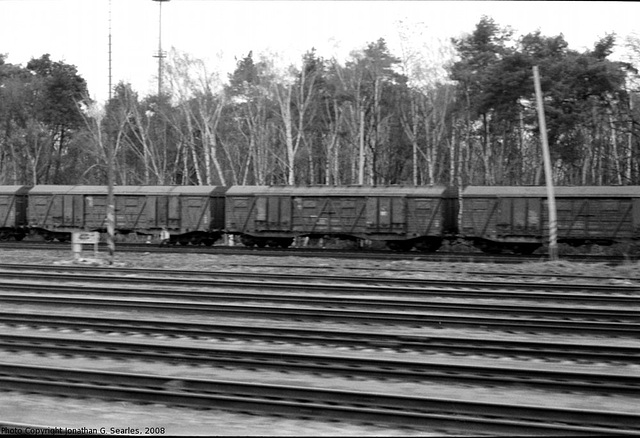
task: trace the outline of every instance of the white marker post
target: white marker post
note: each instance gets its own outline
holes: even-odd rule
[[[74,258],[79,261],[82,250],[82,244],[94,244],[94,254],[97,259],[98,253],[98,245],[100,234],[99,232],[72,232],[72,250],[74,254]]]
[[[534,82],[537,102],[540,134],[541,138],[544,162],[546,184],[548,201],[549,227],[549,257],[552,262],[558,260],[557,235],[557,223],[555,199],[551,163],[547,134],[542,94],[538,66],[533,66]]]

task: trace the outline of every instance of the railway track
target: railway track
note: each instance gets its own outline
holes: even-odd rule
[[[493,289],[466,285],[433,286],[456,298],[455,303],[423,302],[432,295],[442,298],[435,289],[424,295],[425,284],[371,279],[360,289],[345,278],[321,277],[301,281],[299,277],[245,278],[241,281],[233,275],[204,276],[192,282],[176,277],[159,286],[151,273],[120,271],[87,277],[67,272],[60,276],[27,269],[14,270],[22,275],[0,281],[0,302],[24,305],[59,306],[97,310],[112,309],[136,311],[136,319],[102,318],[1,311],[0,320],[0,350],[69,357],[96,357],[145,362],[212,366],[233,369],[254,369],[383,380],[530,389],[634,397],[640,387],[640,379],[635,375],[571,371],[558,364],[557,369],[521,366],[512,368],[504,363],[465,364],[453,357],[445,364],[422,357],[400,354],[384,359],[352,352],[338,354],[297,352],[247,346],[247,340],[336,347],[392,349],[399,353],[410,351],[525,358],[638,365],[638,348],[490,339],[478,341],[442,336],[416,336],[352,331],[354,321],[378,325],[386,324],[480,327],[515,331],[572,333],[638,337],[637,312],[630,306],[638,291],[632,287],[607,291],[585,288],[559,293],[548,290]],[[383,391],[326,389],[167,376],[0,363],[0,388],[7,390],[141,402],[312,418],[323,418],[453,431],[511,435],[640,435],[640,415],[613,410],[556,408],[534,404],[484,402],[436,397],[401,396]],[[148,311],[169,315],[195,314],[274,318],[290,321],[340,321],[350,323],[349,331],[308,330],[170,322],[139,318]],[[488,298],[494,292],[513,298],[530,294],[526,300],[568,299],[574,313],[568,318],[556,304],[537,307],[535,312],[514,317],[521,305],[469,303],[464,313],[460,308],[478,297]],[[575,306],[587,296],[603,301],[608,295],[619,307],[606,309]],[[152,337],[138,340],[103,339],[90,333],[142,334]],[[244,345],[198,345],[197,341],[216,338],[244,340]],[[61,328],[60,333],[16,334],[13,328]],[[154,338],[159,335],[168,337],[164,342]],[[81,332],[70,336],[69,329]]]
[[[480,339],[471,339],[467,336],[438,336],[434,334],[387,333],[375,331],[305,329],[274,327],[265,325],[192,323],[162,320],[85,317],[87,316],[0,312],[0,324],[11,327],[39,329],[44,328],[72,330],[81,333],[85,331],[108,334],[158,336],[183,339],[283,343],[295,345],[311,345],[357,349],[383,349],[401,352],[442,353],[528,358],[542,360],[567,360],[640,364],[640,347],[599,344],[585,344],[544,340],[532,341],[517,339],[506,340],[484,336]]]
[[[547,297],[567,299],[571,297],[607,301],[629,295],[634,303],[640,294],[640,285],[619,283],[614,284],[594,283],[587,283],[580,277],[571,277],[580,281],[570,282],[558,282],[555,274],[546,277],[557,281],[536,281],[544,276],[533,276],[533,281],[485,280],[393,278],[389,277],[299,274],[263,272],[248,272],[220,271],[210,272],[158,269],[141,269],[59,266],[49,266],[10,264],[0,264],[0,272],[3,278],[23,278],[27,272],[30,279],[53,281],[62,281],[113,282],[115,276],[130,284],[157,284],[196,287],[253,287],[258,286],[264,289],[274,288],[281,289],[285,282],[291,289],[326,290],[326,283],[331,283],[332,289],[344,292],[348,290],[369,294],[377,292],[378,288],[384,287],[385,293],[403,293],[407,295],[416,295],[425,293],[458,296],[482,296],[483,291],[490,293],[492,297],[503,298],[514,296],[513,291],[518,291],[520,298],[526,298],[525,290],[531,298]],[[548,292],[538,296],[534,292]],[[585,292],[577,296],[576,292]]]
[[[340,299],[300,295],[271,297],[267,295],[239,292],[177,292],[151,289],[136,290],[119,288],[28,284],[15,284],[10,286],[15,292],[0,292],[0,302],[23,304],[38,304],[50,306],[79,306],[109,309],[184,312],[225,315],[316,320],[339,320],[353,322],[438,325],[442,327],[448,325],[507,325],[532,329],[550,329],[599,331],[603,329],[607,331],[630,335],[640,332],[638,311],[623,309],[560,308],[556,306],[530,306],[457,303],[427,303],[418,301],[399,303],[395,299],[377,300]],[[105,297],[113,294],[117,297]],[[192,297],[192,301],[184,300]]]
[[[390,260],[412,260],[442,262],[465,262],[515,264],[550,260],[547,254],[525,255],[495,254],[487,254],[475,251],[465,252],[449,252],[441,251],[433,253],[426,253],[414,251],[406,252],[397,252],[389,250],[378,250],[356,249],[350,250],[326,248],[257,248],[253,247],[216,245],[212,246],[160,246],[156,244],[132,243],[117,243],[117,252],[141,252],[157,254],[169,253],[234,255],[257,255],[267,257],[281,257],[285,256],[306,257],[327,257],[347,259]],[[634,254],[621,256],[577,254],[561,254],[562,260],[587,263],[606,263],[615,265],[639,260],[640,256]],[[70,243],[33,241],[23,241],[19,242],[2,242],[1,247],[7,249],[32,250],[69,250]],[[106,248],[106,243],[99,243],[100,248]]]
[[[579,332],[616,334],[626,336],[637,336],[640,330],[638,312],[632,308],[621,307],[605,309],[594,307],[584,307],[548,305],[505,304],[495,303],[487,304],[469,303],[464,300],[457,300],[453,302],[430,302],[425,298],[400,300],[396,297],[376,298],[335,296],[335,291],[331,285],[323,285],[332,295],[281,292],[277,294],[239,291],[202,291],[148,288],[133,288],[129,286],[106,287],[93,285],[64,285],[23,281],[19,282],[0,282],[0,302],[63,307],[89,307],[93,308],[183,313],[316,321],[340,321],[352,323],[421,325],[442,327],[471,326],[499,329],[520,329],[557,332]]]
[[[97,275],[71,275],[55,273],[30,273],[28,281],[15,282],[0,280],[0,290],[75,295],[121,296],[138,298],[147,297],[167,299],[179,299],[206,300],[222,302],[252,302],[318,306],[337,308],[385,308],[391,310],[434,311],[448,312],[463,309],[480,313],[498,311],[521,315],[551,317],[558,314],[563,318],[595,318],[617,320],[637,320],[638,316],[636,309],[626,309],[637,303],[640,294],[637,286],[577,285],[525,285],[521,283],[499,282],[477,282],[475,288],[468,288],[474,283],[422,280],[366,279],[376,285],[361,285],[362,279],[335,277],[317,277],[313,283],[308,276],[293,276],[261,274],[254,274],[254,279],[247,280],[251,275],[245,273],[221,274],[222,278],[200,281],[186,278],[176,279],[165,279],[154,277],[120,277]],[[521,302],[529,301],[534,304],[503,304],[499,301],[490,305],[458,300],[454,302],[429,301],[439,297],[454,299],[480,298],[496,300],[509,299]],[[573,305],[580,302],[610,306],[605,308],[579,307],[557,307],[558,303]],[[3,278],[23,278],[23,273],[3,273]],[[131,284],[153,285],[153,287],[131,287]],[[395,286],[398,282],[410,286]],[[107,281],[114,286],[103,286]],[[48,281],[44,285],[37,280]]]
[[[432,397],[405,396],[355,391],[335,390],[283,385],[256,384],[205,379],[174,378],[141,374],[68,369],[0,363],[0,384],[4,389],[72,396],[92,397],[213,409],[219,408],[240,411],[275,413],[309,418],[346,419],[371,423],[449,429],[501,434],[577,435],[594,434],[637,434],[640,415],[623,412],[601,412],[597,411],[455,400]]]
[[[13,352],[21,351],[42,354],[53,354],[163,362],[174,364],[184,363],[220,367],[275,370],[281,372],[293,372],[376,379],[400,379],[413,382],[445,382],[449,383],[500,386],[523,386],[538,389],[556,389],[611,395],[622,394],[636,395],[640,390],[640,376],[580,371],[566,371],[558,369],[516,368],[502,365],[486,366],[478,364],[443,363],[426,360],[389,359],[360,357],[353,354],[311,354],[276,351],[250,350],[245,346],[241,348],[218,348],[160,344],[147,341],[120,341],[65,337],[0,334],[0,349]]]
[[[143,301],[70,298],[45,298],[2,295],[0,301],[22,304],[74,307],[91,307],[103,310],[111,309],[145,311],[171,312],[175,314],[185,313],[229,316],[236,317],[258,317],[270,319],[283,319],[297,321],[335,321],[355,324],[359,323],[370,324],[395,324],[399,325],[447,327],[479,327],[498,330],[520,330],[559,333],[599,333],[618,336],[632,336],[637,337],[640,333],[637,323],[556,321],[548,320],[515,320],[511,318],[491,317],[479,317],[459,315],[413,315],[336,310],[266,309],[261,307],[194,304],[186,304],[173,302],[155,303],[150,304]]]

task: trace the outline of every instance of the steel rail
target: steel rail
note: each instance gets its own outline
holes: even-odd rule
[[[509,271],[509,270],[492,271],[488,270],[476,271],[467,269],[463,270],[455,269],[436,269],[430,266],[423,269],[417,268],[405,267],[399,268],[385,265],[384,270],[390,272],[421,274],[471,275],[479,277],[516,277],[520,280],[525,279],[531,279],[535,281],[542,279],[554,279],[561,278],[586,281],[605,281],[609,282],[613,280],[630,281],[640,281],[640,278],[635,278],[628,276],[592,275],[560,273],[556,272],[550,273]],[[327,266],[323,265],[315,265],[275,264],[267,264],[251,263],[251,268],[263,268],[301,270],[328,270]],[[381,267],[345,266],[341,265],[334,268],[347,271],[379,271]],[[229,263],[225,265],[231,267],[235,266],[242,267],[246,266],[239,263]],[[74,266],[75,269],[81,270],[81,266]],[[197,275],[201,271],[190,271]],[[587,286],[596,285],[592,283],[586,283]],[[461,280],[451,279],[456,282]],[[0,264],[0,268],[6,265]],[[104,268],[96,268],[104,271]],[[138,268],[143,270],[146,268]]]
[[[133,359],[214,366],[227,366],[254,369],[258,368],[307,373],[320,373],[347,376],[363,376],[376,379],[400,379],[412,381],[430,381],[462,383],[481,385],[524,386],[538,388],[606,394],[638,394],[640,390],[640,376],[591,372],[544,370],[532,368],[511,368],[507,366],[468,365],[456,363],[444,364],[421,360],[385,359],[340,355],[292,353],[280,351],[274,352],[233,348],[191,347],[160,344],[151,344],[147,341],[110,341],[64,337],[17,335],[0,334],[0,349],[12,351],[27,351],[31,352]]]
[[[441,427],[481,431],[485,433],[568,435],[598,434],[617,435],[639,433],[640,415],[626,412],[587,410],[455,400],[442,398],[393,395],[382,393],[352,391],[203,379],[190,379],[139,374],[52,368],[0,363],[0,389],[131,401],[249,412],[258,411],[310,418],[333,418],[416,427]]]
[[[445,252],[425,253],[417,251],[403,252],[368,249],[349,250],[328,248],[253,248],[238,246],[229,246],[217,245],[209,247],[205,246],[162,246],[137,243],[119,242],[117,251],[124,252],[143,252],[163,254],[221,254],[244,255],[258,255],[262,257],[276,257],[291,256],[312,258],[325,257],[348,259],[393,260],[414,260],[425,261],[517,264],[550,260],[547,254],[532,255],[486,254],[479,252]],[[638,260],[638,255],[629,255],[621,256],[561,254],[563,260],[591,263],[601,263],[620,264]],[[2,247],[7,249],[30,250],[69,250],[69,243],[26,241],[19,242],[2,242]],[[100,248],[106,248],[106,243],[99,243]]]
[[[0,324],[12,326],[49,327],[107,333],[158,335],[183,338],[188,337],[195,339],[236,339],[297,344],[314,344],[319,345],[394,349],[400,351],[439,352],[463,352],[467,354],[495,354],[513,357],[556,358],[598,361],[614,361],[626,363],[640,363],[640,347],[630,346],[619,346],[608,344],[587,345],[563,342],[491,339],[486,337],[474,340],[467,337],[424,335],[398,334],[375,332],[364,332],[337,330],[297,329],[262,326],[187,323],[171,321],[89,317],[73,315],[29,314],[0,312]]]
[[[79,306],[103,309],[124,309],[140,311],[169,311],[173,313],[185,313],[212,314],[239,317],[283,318],[289,321],[304,320],[322,320],[341,321],[350,323],[427,325],[441,328],[448,327],[481,327],[495,329],[526,329],[540,331],[591,333],[600,333],[608,335],[640,336],[640,326],[634,322],[629,323],[606,321],[587,321],[528,319],[519,318],[515,319],[501,316],[483,317],[470,315],[422,314],[407,312],[393,312],[389,311],[377,312],[358,310],[312,308],[290,308],[274,306],[269,308],[262,306],[198,303],[192,303],[172,301],[144,301],[97,298],[72,298],[57,296],[29,296],[22,294],[11,295],[3,292],[0,296],[0,302],[23,304],[72,307]]]
[[[42,272],[28,272],[31,278],[46,279],[100,281],[113,281],[115,275],[120,275],[119,280],[133,283],[164,282],[168,284],[178,283],[191,286],[215,286],[219,285],[244,287],[258,284],[264,287],[272,287],[268,280],[274,283],[273,287],[282,287],[282,282],[286,280],[293,285],[302,282],[309,288],[323,288],[322,282],[331,282],[335,288],[353,287],[355,283],[363,292],[374,291],[382,287],[406,293],[421,293],[414,288],[444,288],[428,292],[438,292],[457,291],[457,293],[481,294],[484,289],[509,297],[509,290],[530,292],[532,297],[537,292],[551,291],[540,296],[557,296],[567,298],[566,292],[591,292],[611,294],[631,294],[636,301],[640,293],[640,286],[636,285],[591,283],[548,283],[513,281],[441,279],[423,279],[376,277],[361,277],[330,275],[292,274],[285,273],[216,271],[210,272],[179,270],[83,267],[0,264],[3,278],[23,278],[25,270]],[[81,274],[63,274],[58,271],[69,271]],[[592,295],[582,294],[577,297],[588,299]],[[87,275],[88,272],[100,273],[103,275]],[[602,299],[610,295],[601,295]],[[206,279],[196,278],[206,276]],[[370,283],[363,286],[363,282]],[[319,283],[310,283],[311,280]],[[560,290],[563,295],[557,294]]]
[[[302,293],[283,292],[282,289],[292,289],[289,284],[281,285],[278,295],[240,291],[216,291],[143,288],[134,288],[126,286],[115,286],[42,284],[37,282],[23,281],[19,283],[0,281],[0,301],[6,295],[4,291],[23,291],[34,293],[111,296],[141,298],[185,299],[200,300],[214,300],[220,302],[249,302],[270,303],[270,305],[296,305],[317,306],[323,308],[342,308],[383,309],[389,311],[431,312],[454,313],[499,313],[517,316],[528,316],[565,319],[594,319],[618,321],[640,322],[640,311],[626,307],[616,308],[595,308],[570,306],[536,305],[514,305],[498,303],[484,304],[470,303],[462,301],[450,302],[433,302],[425,301],[425,295],[418,299],[400,299],[396,297],[382,298],[367,296],[340,296],[343,290],[339,291],[332,285],[321,285],[321,290],[332,295],[321,294],[311,295],[306,285],[300,284],[294,285],[293,289]],[[377,295],[385,295],[385,288],[378,288]],[[277,289],[277,283],[273,283],[270,288]],[[254,288],[263,288],[257,282]]]

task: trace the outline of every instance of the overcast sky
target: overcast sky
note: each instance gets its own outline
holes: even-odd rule
[[[501,26],[510,26],[520,35],[540,29],[545,36],[563,33],[571,49],[584,50],[607,33],[615,32],[621,38],[633,33],[640,34],[640,2],[580,1],[561,2],[491,1],[328,1],[306,0],[274,1],[171,0],[162,4],[162,44],[164,51],[174,47],[197,58],[212,60],[222,53],[225,69],[232,70],[235,58],[243,58],[251,49],[256,53],[267,51],[278,52],[292,60],[298,60],[304,52],[315,47],[319,55],[344,60],[352,50],[360,49],[370,42],[385,38],[392,53],[399,55],[398,21],[425,24],[428,35],[446,39],[472,31],[482,15],[489,15]],[[8,62],[24,65],[32,58],[49,53],[54,61],[62,61],[77,66],[80,75],[87,80],[91,97],[104,101],[108,93],[108,52],[109,4],[111,4],[112,52],[112,81],[114,85],[121,80],[128,82],[143,96],[157,90],[157,59],[152,56],[158,51],[159,4],[151,0],[26,0],[0,0],[0,53],[8,54]]]

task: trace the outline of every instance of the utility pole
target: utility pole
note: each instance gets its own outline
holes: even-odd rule
[[[557,233],[557,223],[555,199],[550,155],[548,143],[544,109],[538,66],[533,66],[534,82],[538,111],[540,136],[541,136],[542,147],[544,162],[546,184],[548,201],[549,229],[549,257],[552,262],[558,260]]]
[[[112,97],[112,34],[111,29],[112,31],[111,20],[111,0],[109,0],[108,21],[108,101],[110,101]]]
[[[162,86],[163,60],[166,56],[166,54],[162,49],[162,3],[170,1],[171,0],[151,0],[159,3],[159,28],[158,51],[154,56],[154,57],[158,58],[158,96],[162,95]]]
[[[360,110],[360,123],[359,129],[360,127],[359,137],[359,185],[362,186],[364,185],[364,164],[365,160],[364,149],[364,110],[362,107]]]

